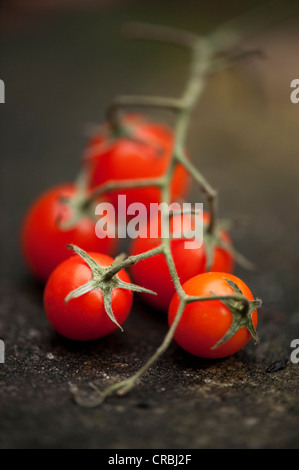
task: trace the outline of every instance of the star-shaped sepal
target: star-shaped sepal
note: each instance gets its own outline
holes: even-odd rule
[[[235,299],[229,298],[220,300],[224,305],[228,307],[232,314],[233,320],[231,325],[229,329],[225,334],[211,349],[214,350],[231,339],[238,330],[243,327],[247,329],[256,343],[260,341],[256,330],[253,323],[252,319],[252,315],[254,311],[262,305],[262,301],[260,299],[256,299],[251,301],[244,297],[242,292],[239,288],[234,282],[230,280],[225,278],[226,281],[237,295],[238,297],[240,294],[240,299]]]
[[[104,267],[99,265],[90,255],[80,248],[74,245],[67,245],[67,248],[72,250],[84,260],[91,270],[92,274],[92,279],[86,283],[71,292],[66,296],[65,301],[67,303],[72,299],[77,298],[95,289],[99,289],[103,295],[104,307],[109,318],[123,331],[122,326],[117,322],[112,309],[112,293],[114,289],[124,289],[132,291],[141,292],[156,295],[156,293],[150,290],[134,284],[122,281],[118,276],[118,270],[115,274],[115,267],[119,265],[123,262],[127,255],[122,254],[115,258],[114,262],[110,266]]]

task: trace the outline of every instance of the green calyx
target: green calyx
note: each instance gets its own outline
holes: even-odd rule
[[[244,297],[241,291],[237,285],[232,281],[225,278],[226,281],[233,290],[236,296],[235,298],[228,296],[227,299],[218,299],[227,307],[228,307],[232,314],[233,320],[231,325],[229,329],[221,339],[211,348],[212,350],[216,349],[226,342],[231,339],[238,330],[243,327],[247,329],[257,344],[259,342],[259,338],[256,330],[253,324],[252,317],[254,311],[262,305],[262,301],[260,299],[256,299],[251,301]],[[212,293],[213,296],[217,297],[216,295]]]
[[[80,170],[77,178],[75,182],[75,193],[70,197],[65,197],[61,198],[60,202],[68,207],[70,215],[65,221],[58,218],[57,223],[61,231],[65,231],[73,229],[78,223],[83,218],[87,217],[96,222],[95,209],[97,197],[94,197],[102,186],[99,186],[90,190],[89,186],[90,174],[90,157],[87,157],[85,163]],[[105,135],[106,141],[98,152],[107,152],[114,144],[118,140],[123,138],[143,146],[151,147],[156,152],[157,156],[163,155],[166,149],[153,139],[140,138],[136,136],[134,124],[127,123],[122,120],[117,120],[115,124],[108,123],[105,130]],[[129,180],[129,188],[139,187],[138,181],[134,180]],[[152,178],[149,178],[148,184],[149,188],[153,183]],[[122,181],[119,185],[122,188]],[[118,186],[115,182],[114,186]]]
[[[78,288],[70,292],[65,299],[65,304],[71,300],[79,297],[95,289],[99,289],[103,296],[105,310],[109,318],[123,331],[123,328],[120,326],[115,317],[112,308],[112,293],[114,289],[124,289],[132,291],[148,293],[156,295],[156,293],[152,291],[131,283],[124,282],[117,276],[118,272],[114,274],[115,270],[111,270],[117,265],[121,265],[121,263],[125,257],[123,254],[117,257],[111,265],[106,267],[100,266],[90,255],[80,248],[74,245],[67,245],[67,248],[72,250],[84,260],[91,270],[92,274],[92,279]]]

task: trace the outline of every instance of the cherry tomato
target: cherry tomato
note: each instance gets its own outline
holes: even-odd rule
[[[44,306],[49,321],[53,328],[60,334],[72,340],[85,341],[94,340],[105,336],[115,331],[118,327],[108,316],[105,310],[102,293],[99,289],[95,289],[77,298],[74,298],[65,303],[65,299],[68,294],[74,290],[90,281],[92,277],[92,272],[90,268],[80,256],[76,255],[72,256],[57,266],[50,276],[47,282],[44,293]],[[121,326],[127,318],[131,310],[133,294],[130,290],[115,288],[112,292],[112,299],[111,304],[114,316]],[[110,266],[114,260],[110,256],[100,253],[91,253],[89,255],[101,266]],[[130,279],[126,272],[122,270],[116,275],[123,281],[129,283]]]
[[[216,349],[212,349],[231,327],[233,317],[229,308],[219,300],[209,300],[207,301],[198,301],[188,304],[185,308],[174,334],[174,339],[182,348],[193,355],[205,358],[222,358],[234,354],[245,346],[252,336],[245,327],[241,327],[231,338]],[[200,274],[190,279],[182,285],[186,294],[194,296],[212,296],[212,293],[216,295],[230,295],[234,294],[234,290],[225,279],[228,279],[238,286],[244,296],[249,300],[253,300],[253,295],[245,283],[240,279],[232,274],[215,272]],[[169,325],[172,325],[179,305],[179,298],[176,292],[171,302],[169,309],[168,317]],[[254,310],[251,317],[254,328],[256,328],[257,322],[257,310]]]
[[[163,175],[167,170],[172,154],[174,139],[173,131],[164,124],[147,121],[145,117],[134,115],[127,115],[121,123],[123,131],[128,135],[114,136],[108,125],[102,126],[100,133],[92,138],[87,146],[85,157],[90,162],[91,174],[90,180],[92,189],[110,180],[117,181],[132,179],[155,178]],[[149,211],[150,203],[161,203],[161,192],[159,188],[148,187],[142,188],[122,189],[107,193],[107,200],[113,204],[115,208],[118,207],[118,195],[122,194],[126,196],[127,207],[131,204],[136,202],[144,204]],[[171,185],[171,197],[173,201],[183,198],[186,194],[189,181],[189,177],[186,170],[179,164],[175,169]]]
[[[70,208],[60,200],[63,198],[68,198],[73,196],[76,190],[75,186],[71,184],[62,184],[48,190],[35,200],[26,214],[22,225],[21,234],[21,245],[24,258],[28,266],[36,277],[43,282],[46,281],[53,269],[61,262],[71,256],[71,252],[66,248],[66,244],[71,243],[78,245],[87,251],[97,251],[109,254],[113,254],[116,246],[116,239],[107,237],[103,238],[97,238],[95,231],[95,221],[91,217],[86,215],[79,220],[74,227],[68,230],[62,230],[59,226],[59,222],[67,221],[70,214]]]
[[[150,304],[162,310],[167,311],[172,297],[175,293],[175,289],[164,255],[159,254],[155,256],[148,258],[137,263],[131,267],[131,275],[135,283],[154,291],[158,295],[140,294],[144,300]],[[185,244],[186,240],[185,238],[171,240],[171,250],[178,275],[182,284],[192,277],[206,271],[206,254],[204,244],[200,245],[200,242],[195,242],[195,248],[191,249],[187,249]],[[136,255],[154,248],[161,244],[161,239],[149,237],[151,223],[157,224],[157,218],[151,220],[144,228],[139,237],[132,241],[130,249],[130,255]],[[234,265],[234,260],[232,254],[224,248],[217,246],[214,251],[214,256],[212,265],[209,271],[215,271],[232,272]],[[178,233],[178,229],[181,225],[181,220],[184,223],[190,220],[190,214],[184,214],[183,216],[179,215],[174,216],[170,225],[170,233]],[[231,245],[231,240],[226,231],[220,230],[220,238]],[[203,217],[204,226],[209,222],[209,215],[204,212]],[[161,227],[159,220],[159,230],[158,234],[161,235]]]

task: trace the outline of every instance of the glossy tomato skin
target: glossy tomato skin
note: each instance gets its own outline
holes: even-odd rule
[[[45,282],[55,267],[64,260],[70,257],[72,253],[66,247],[67,244],[74,244],[79,246],[86,251],[97,251],[109,254],[114,254],[117,239],[108,237],[101,239],[96,236],[95,229],[95,221],[86,216],[79,221],[74,228],[67,230],[61,230],[57,222],[67,220],[71,210],[60,200],[62,197],[67,198],[73,196],[76,190],[74,184],[63,184],[54,187],[45,192],[34,201],[24,218],[21,230],[21,246],[24,258],[28,266],[32,272],[40,281]]]
[[[137,115],[127,115],[122,124],[132,137],[113,137],[104,125],[103,131],[93,137],[88,144],[85,154],[85,160],[89,162],[91,170],[90,184],[92,189],[110,180],[117,181],[161,177],[167,170],[172,153],[174,140],[173,132],[165,124],[149,122],[144,117]],[[126,195],[127,207],[134,202],[143,203],[148,211],[151,203],[161,203],[161,192],[159,188],[150,187],[121,190],[107,193],[107,200],[113,204],[115,208],[118,207],[118,195]],[[184,197],[187,192],[189,181],[188,172],[179,164],[175,170],[171,185],[171,199],[174,201]]]
[[[238,330],[233,337],[219,347],[213,350],[211,349],[224,335],[230,328],[232,321],[232,314],[229,309],[220,300],[212,300],[189,303],[185,308],[174,335],[175,341],[186,351],[196,356],[204,358],[223,358],[231,355],[239,351],[247,344],[251,337],[250,333],[243,327]],[[240,279],[232,274],[213,272],[198,275],[190,279],[183,284],[183,288],[187,295],[202,296],[212,296],[211,291],[216,295],[230,295],[234,293],[232,287],[229,286],[225,279],[233,281],[240,289],[245,297],[249,300],[253,300],[253,295],[245,283]],[[169,307],[168,318],[169,325],[172,325],[179,306],[179,296],[175,294]],[[255,329],[257,325],[257,311],[255,310],[252,315],[252,319]]]
[[[132,266],[130,272],[134,282],[156,292],[158,295],[140,294],[146,302],[163,311],[167,311],[171,300],[175,292],[174,286],[164,255],[160,254],[139,262]],[[182,284],[195,275],[206,272],[206,255],[204,246],[196,242],[197,248],[190,249],[186,249],[185,244],[186,239],[171,239],[171,249],[178,276]],[[232,254],[221,247],[216,247],[214,254],[214,261],[209,271],[215,271],[232,272],[234,268],[234,260]],[[152,249],[160,245],[162,239],[146,237],[142,239],[143,234],[131,242],[130,255],[135,255]],[[221,230],[221,238],[226,242],[231,244],[231,240],[226,231]],[[181,216],[173,217],[174,225],[170,225],[170,232],[176,231],[175,227],[178,220]],[[204,224],[208,224],[209,215],[204,212],[203,217]],[[146,233],[149,234],[149,223],[156,223],[156,220],[149,222],[146,228]],[[185,219],[191,216],[184,215]]]
[[[68,339],[80,341],[88,341],[98,339],[110,334],[119,328],[111,321],[106,312],[104,307],[103,296],[100,290],[96,289],[85,294],[80,297],[72,299],[65,303],[65,297],[73,290],[88,282],[92,276],[91,268],[77,255],[72,256],[57,266],[48,279],[44,292],[44,307],[49,321],[53,328],[60,334]],[[128,290],[115,288],[112,292],[112,309],[116,319],[121,326],[124,323],[130,312],[132,304],[132,292]],[[101,266],[109,266],[114,260],[109,256],[104,254],[92,252],[88,254]],[[117,274],[121,280],[129,283],[130,279],[126,272],[121,271]]]

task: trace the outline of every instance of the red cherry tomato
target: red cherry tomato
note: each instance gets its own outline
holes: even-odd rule
[[[130,136],[114,136],[107,125],[102,126],[101,132],[93,137],[88,144],[85,157],[89,161],[91,170],[91,189],[111,180],[118,181],[133,179],[154,178],[162,176],[167,170],[172,154],[174,139],[173,131],[164,124],[149,122],[144,117],[133,115],[127,115],[121,123],[122,127]],[[115,208],[118,207],[118,195],[122,194],[126,196],[127,207],[134,202],[143,203],[148,211],[151,203],[161,203],[161,192],[159,188],[149,187],[142,188],[122,189],[107,193],[107,200],[113,204]],[[188,172],[179,164],[175,170],[171,184],[171,197],[173,201],[180,199],[186,195],[189,179]]]
[[[231,327],[233,317],[230,309],[219,300],[199,301],[188,304],[185,308],[174,334],[175,341],[185,350],[193,355],[205,358],[222,358],[234,354],[245,346],[251,337],[250,333],[245,327],[241,327],[231,338],[216,349],[212,349]],[[195,276],[183,284],[183,288],[186,294],[194,296],[212,296],[212,293],[216,295],[230,295],[234,294],[234,290],[228,283],[226,279],[233,281],[248,300],[253,300],[252,293],[244,282],[240,279],[232,274],[214,272],[216,273],[206,273]],[[176,292],[171,302],[169,309],[168,317],[169,325],[172,325],[179,306],[179,298]],[[257,309],[252,312],[252,322],[255,329],[257,325]]]
[[[85,341],[94,340],[105,336],[115,331],[118,327],[108,316],[105,310],[102,292],[98,289],[93,290],[77,298],[74,298],[65,303],[65,298],[69,293],[91,280],[92,274],[90,267],[77,255],[72,255],[70,258],[61,263],[52,273],[47,282],[44,293],[44,306],[49,321],[53,328],[60,334],[72,340]],[[122,325],[127,318],[131,310],[133,294],[130,290],[115,288],[112,292],[112,310],[118,323]],[[108,266],[112,264],[113,258],[101,253],[87,253],[101,266]],[[129,283],[130,279],[126,272],[122,270],[116,275],[123,281]]]
[[[84,217],[78,221],[72,229],[66,230],[59,229],[59,223],[67,220],[70,215],[70,207],[61,202],[61,198],[68,198],[73,196],[76,190],[74,185],[70,184],[63,184],[50,189],[35,200],[25,216],[22,227],[21,234],[21,244],[23,255],[28,266],[37,278],[44,282],[56,266],[61,262],[71,256],[72,253],[66,248],[66,244],[73,244],[78,245],[87,251],[97,251],[109,254],[113,254],[116,246],[116,239],[106,237],[101,239],[96,236],[95,229],[95,220],[88,216]]]
[[[144,300],[150,304],[162,310],[167,311],[172,297],[175,293],[175,289],[164,255],[159,254],[137,263],[131,267],[131,275],[135,283],[154,291],[158,295],[140,294]],[[178,275],[182,284],[192,277],[206,271],[206,256],[205,247],[198,242],[193,242],[199,247],[191,249],[186,249],[186,239],[171,239],[171,250]],[[157,224],[157,219],[149,221],[148,225],[143,228],[145,233],[141,233],[139,237],[132,241],[130,249],[130,255],[136,255],[159,246],[161,242],[161,238],[150,238],[148,234],[150,233],[150,223]],[[234,265],[234,260],[232,254],[224,248],[217,246],[214,252],[214,258],[210,271],[215,271],[232,272]],[[184,216],[178,215],[174,216],[170,225],[170,233],[177,233],[177,227],[181,225],[180,221],[187,222],[191,216],[185,213]],[[221,239],[231,245],[231,240],[226,231],[221,230],[220,235]],[[203,212],[203,221],[205,225],[209,222],[209,215]],[[158,221],[159,227],[159,235],[161,235],[160,221]]]

